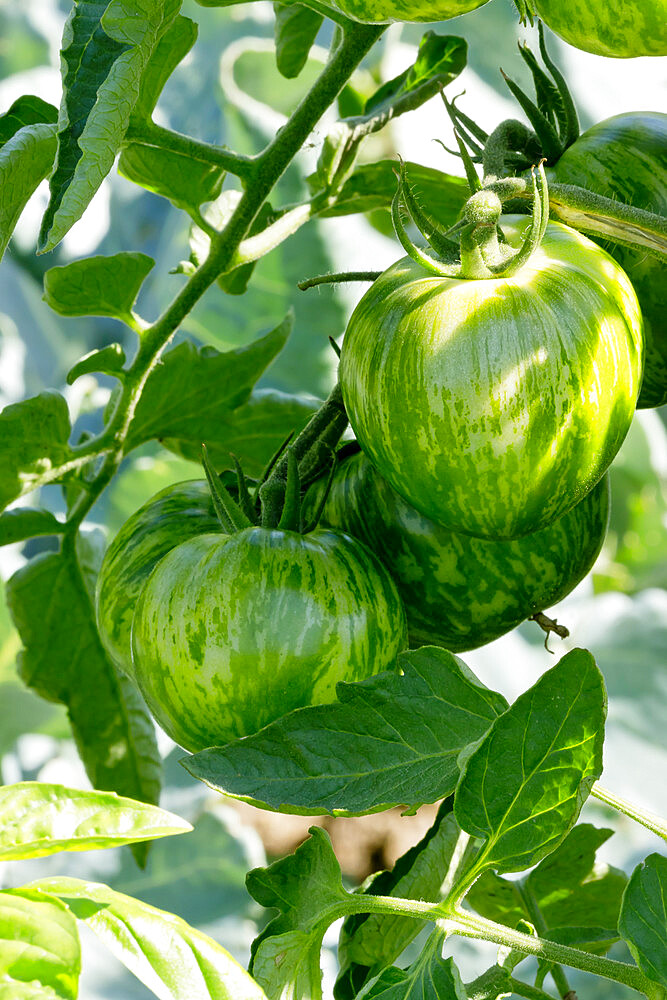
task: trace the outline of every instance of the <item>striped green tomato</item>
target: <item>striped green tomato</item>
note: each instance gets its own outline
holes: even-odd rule
[[[550,174],[557,182],[577,185],[604,196],[667,217],[667,115],[656,112],[636,112],[618,115],[594,125],[576,140],[560,157]],[[605,246],[627,273],[637,294],[643,317],[646,346],[645,369],[638,404],[638,408],[653,407],[667,403],[667,326],[665,302],[665,290],[667,286],[667,269],[663,260],[644,251],[613,243]]]
[[[360,22],[367,23],[381,23],[402,21],[407,22],[432,22],[449,19],[471,11],[483,5],[489,0],[329,0],[329,6]]]
[[[643,350],[641,314],[631,282],[615,261],[602,249],[569,227],[550,223],[541,245],[517,274],[507,278],[470,280],[434,277],[406,256],[383,273],[362,298],[348,324],[341,355],[340,382],[349,418],[360,444],[376,468],[404,498],[426,516],[455,531],[496,539],[516,538],[543,528],[576,505],[599,481],[621,445],[632,420],[642,374]],[[529,223],[523,216],[502,219],[503,232],[511,246],[518,247]]]
[[[187,539],[208,532],[221,531],[206,480],[196,480],[172,485],[162,490],[141,507],[127,520],[110,545],[105,554],[96,586],[96,610],[99,633],[106,651],[118,668],[132,676],[130,634],[132,619],[139,593],[155,566],[166,553]]]
[[[667,0],[535,0],[535,7],[538,15],[552,31],[577,48],[603,56],[622,58],[641,56],[659,56],[667,54]]]
[[[604,477],[579,504],[547,527],[516,540],[494,541],[453,532],[431,521],[405,502],[374,469],[361,451],[344,459],[338,466],[323,511],[321,524],[350,533],[378,555],[391,572],[405,607],[411,645],[436,644],[455,652],[467,651],[492,641],[535,613],[547,609],[567,595],[586,574],[599,554],[607,527],[609,507],[608,477]],[[325,487],[322,479],[313,485],[306,498],[307,506],[316,510]]]
[[[334,700],[338,681],[357,681],[392,666],[406,641],[405,613],[394,583],[376,556],[352,538],[341,533],[319,529],[304,535],[284,530],[250,527],[230,536],[208,534],[185,542],[166,555],[152,573],[140,595],[131,631],[136,680],[156,720],[173,739],[187,750],[196,751],[250,734],[293,709]]]

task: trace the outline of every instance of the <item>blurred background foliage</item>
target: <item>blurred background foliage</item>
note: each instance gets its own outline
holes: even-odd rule
[[[610,710],[604,782],[616,791],[660,812],[667,803],[654,777],[667,773],[665,652],[667,645],[666,431],[664,410],[640,412],[611,471],[612,511],[608,540],[593,572],[553,613],[571,629],[570,645],[588,646],[596,656],[609,686]],[[111,381],[87,375],[66,388],[65,373],[82,354],[115,340],[134,350],[133,335],[114,320],[60,318],[41,301],[44,270],[91,253],[141,250],[157,260],[137,303],[140,314],[152,320],[177,292],[184,278],[170,272],[189,255],[189,218],[166,201],[114,174],[106,181],[83,218],[54,253],[35,257],[36,232],[47,199],[44,184],[30,203],[0,269],[0,407],[51,386],[65,392],[78,432],[98,430]],[[244,889],[244,872],[265,860],[266,851],[290,850],[305,834],[309,820],[234,808],[191,779],[178,764],[179,751],[165,739],[165,806],[196,822],[195,834],[153,844],[145,872],[138,871],[127,849],[46,859],[0,866],[0,885],[56,873],[107,880],[113,887],[176,913],[210,933],[244,962],[261,915]],[[214,286],[185,322],[181,334],[223,350],[249,342],[281,320],[290,306],[296,308],[295,328],[288,345],[261,381],[263,386],[323,398],[335,379],[335,359],[328,337],[339,339],[361,288],[353,286],[298,292],[297,280],[329,270],[383,268],[400,254],[384,218],[351,217],[310,223],[256,266],[246,295],[232,296]],[[215,10],[184,0],[183,12],[199,23],[199,41],[165,88],[155,116],[159,123],[249,154],[258,150],[284,121],[318,71],[332,37],[326,21],[303,74],[290,82],[279,75],[272,52],[273,12],[268,2]],[[85,786],[86,779],[69,737],[65,711],[24,690],[15,673],[19,642],[0,597],[0,764],[3,782],[35,778]],[[470,64],[449,94],[465,93],[463,108],[489,131],[503,118],[517,116],[499,73],[499,67],[528,84],[515,42],[531,32],[520,28],[510,0],[495,2],[435,29],[467,38]],[[59,91],[58,47],[70,0],[0,0],[0,112],[22,93],[34,93],[56,104]],[[549,47],[569,79],[584,127],[620,111],[663,109],[665,93],[657,67],[650,58],[612,62],[574,50],[552,37]],[[89,530],[112,536],[135,509],[165,484],[202,475],[199,467],[152,444],[134,451],[91,516]],[[451,145],[451,131],[440,101],[434,100],[368,140],[361,157],[369,161],[397,155],[461,175],[460,163],[432,140],[439,138]],[[390,863],[431,823],[432,811],[424,809],[409,823],[393,815],[327,823],[343,860],[350,841],[357,849],[346,866],[350,878],[361,878],[365,868]],[[513,698],[554,661],[531,623],[465,658],[481,679]],[[411,63],[424,26],[392,26],[340,99],[345,114],[355,110],[361,99]],[[150,994],[97,949],[84,966],[83,992],[93,1000],[146,997]],[[332,112],[283,177],[273,197],[274,207],[302,199]],[[657,844],[645,830],[613,817],[618,833],[601,852],[602,859],[628,869]],[[2,551],[0,569],[4,577],[52,542],[39,539]],[[573,976],[589,999],[630,997],[624,988]],[[478,974],[479,948],[468,941],[454,944],[465,979]],[[335,933],[327,935],[324,959],[326,982],[333,981]],[[598,804],[587,804],[583,819],[606,823],[611,817]],[[44,489],[40,503],[62,511],[59,489]],[[567,647],[553,638],[557,656]]]

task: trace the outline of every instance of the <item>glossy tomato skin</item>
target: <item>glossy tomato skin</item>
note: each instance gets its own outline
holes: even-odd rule
[[[667,0],[536,0],[535,6],[537,14],[551,30],[575,47],[593,53],[609,57],[624,58],[640,56],[658,56],[667,54]]]
[[[551,171],[552,179],[565,184],[574,184],[617,201],[661,215],[667,215],[667,115],[656,112],[637,112],[618,115],[597,124],[581,135],[562,155]],[[667,269],[663,261],[641,249],[634,250],[619,244],[605,243],[605,247],[630,277],[638,298],[643,315],[646,352],[644,376],[637,406],[641,408],[658,406],[667,402],[667,324],[665,298],[667,283]]]
[[[378,474],[362,451],[345,459],[338,466],[323,511],[321,524],[350,533],[379,556],[392,574],[405,607],[411,646],[437,644],[457,653],[474,649],[499,637],[535,613],[547,609],[567,595],[591,568],[601,549],[607,527],[609,511],[609,489],[606,475],[576,507],[542,530],[517,540],[494,541],[452,532],[418,513]],[[311,487],[306,499],[307,506],[316,510],[324,488],[323,479]]]
[[[187,750],[196,751],[248,735],[293,709],[334,700],[337,681],[357,681],[392,666],[406,641],[405,615],[395,585],[377,557],[348,535],[319,529],[305,535],[282,530],[251,527],[230,536],[206,535],[187,541],[170,552],[156,567],[141,593],[131,631],[136,680],[156,720],[173,739]]]
[[[426,516],[452,530],[493,539],[517,538],[546,526],[579,502],[601,478],[629,430],[639,389],[643,359],[641,317],[636,296],[627,276],[606,252],[570,228],[550,223],[541,246],[515,277],[474,281],[433,277],[407,257],[386,270],[362,298],[348,324],[341,355],[340,381],[349,418],[359,443],[377,469],[402,497]],[[529,220],[507,217],[501,224],[509,243],[518,246]]]
[[[205,480],[193,480],[172,485],[162,490],[135,512],[124,524],[106,551],[98,578],[96,589],[96,613],[99,631],[105,649],[116,666],[128,675],[133,676],[130,637],[132,619],[139,594],[150,574],[162,557],[186,539],[209,532],[221,531],[214,509],[209,489]]]
[[[362,23],[411,22],[431,22],[449,19],[464,14],[477,8],[488,2],[488,0],[329,0],[329,6]]]

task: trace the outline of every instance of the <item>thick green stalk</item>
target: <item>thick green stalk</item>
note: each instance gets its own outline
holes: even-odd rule
[[[638,807],[603,787],[599,782],[595,782],[590,793],[601,801],[639,823],[664,840],[667,840],[667,822],[661,817],[653,813]]]

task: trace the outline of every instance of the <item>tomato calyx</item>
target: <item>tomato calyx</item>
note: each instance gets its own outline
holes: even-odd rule
[[[443,233],[422,211],[409,185],[405,165],[401,162],[398,178],[398,187],[392,203],[392,218],[397,237],[410,258],[434,276],[476,280],[511,276],[525,265],[542,240],[549,219],[549,203],[547,182],[542,161],[532,171],[532,192],[533,196],[532,221],[526,232],[523,244],[518,250],[511,248],[504,238],[500,225],[503,203],[517,195],[516,183],[492,182],[491,186],[482,186],[477,177],[470,185],[475,188],[464,208],[462,220],[451,230]],[[403,223],[402,210],[406,210],[411,219],[438,257],[414,244]],[[460,243],[458,247],[452,238],[455,233],[459,235]]]
[[[248,482],[237,459],[232,456],[236,471],[236,498],[231,494],[211,464],[205,444],[202,448],[202,461],[217,516],[223,531],[229,535],[256,526],[271,529],[275,528],[306,534],[316,527],[322,509],[306,522],[302,517],[301,496],[308,485],[327,471],[330,482],[335,467],[334,450],[348,422],[340,388],[337,384],[327,399],[295,439],[290,435],[271,459],[253,493],[248,489]]]

